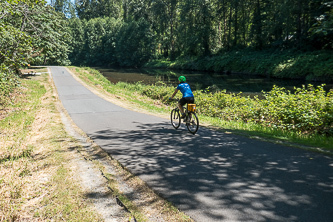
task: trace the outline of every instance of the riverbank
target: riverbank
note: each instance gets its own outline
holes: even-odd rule
[[[159,59],[151,61],[145,64],[144,67],[155,68],[176,69],[202,71],[226,73],[231,73],[236,72],[266,76],[278,78],[293,79],[304,79],[310,81],[318,81],[333,82],[333,62],[332,51],[326,50],[308,52],[292,50],[277,51],[271,50],[256,51],[248,49],[243,50],[236,50],[228,52],[224,52],[216,55],[196,58],[197,57],[180,57],[173,61],[169,60]]]
[[[314,91],[303,89],[299,89],[298,94],[290,94],[278,88],[266,96],[275,104],[271,105],[264,99],[260,105],[258,99],[245,97],[239,95],[227,94],[224,92],[217,93],[203,92],[199,91],[195,92],[201,124],[221,130],[246,135],[250,137],[258,137],[268,139],[280,143],[287,143],[292,145],[315,150],[326,150],[331,152],[333,140],[332,136],[327,136],[314,133],[304,132],[293,130],[293,123],[297,129],[307,126],[289,119],[292,113],[296,117],[304,117],[304,120],[311,124],[313,122],[329,133],[331,133],[331,120],[323,120],[317,121],[319,116],[298,114],[299,111],[306,113],[310,110],[322,107],[313,104],[309,104],[307,99],[311,99],[325,106],[331,102],[332,93],[328,95],[318,88]],[[140,83],[132,84],[121,82],[114,84],[110,83],[101,73],[96,70],[88,68],[69,67],[75,74],[89,85],[93,86],[98,90],[108,94],[110,96],[127,103],[127,108],[135,107],[135,110],[150,113],[168,118],[172,107],[168,100],[175,88],[164,85],[144,85]],[[330,118],[329,111],[324,111],[322,112],[324,118]],[[298,105],[294,104],[303,94],[302,103]],[[284,118],[289,122],[279,126],[278,123]],[[289,110],[289,105],[294,108]],[[282,119],[276,119],[276,117],[282,117]],[[324,121],[325,125],[319,124]],[[265,116],[271,114],[272,116]]]

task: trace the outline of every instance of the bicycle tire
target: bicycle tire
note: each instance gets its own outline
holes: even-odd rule
[[[189,112],[189,116],[191,116],[190,119],[191,120],[186,123],[186,124],[188,131],[194,135],[198,130],[199,128],[199,120],[196,114],[197,113],[191,112]]]
[[[172,126],[176,129],[178,129],[181,123],[180,115],[179,110],[175,109],[174,108],[171,112],[171,117],[170,115],[171,121]]]

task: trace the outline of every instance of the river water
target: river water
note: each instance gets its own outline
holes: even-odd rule
[[[252,94],[259,94],[263,91],[270,91],[274,85],[291,90],[295,87],[303,87],[301,86],[311,84],[317,86],[317,85],[326,84],[325,89],[328,90],[333,89],[333,83],[317,82],[308,82],[304,80],[289,80],[273,78],[268,78],[261,76],[255,76],[247,74],[229,74],[201,72],[181,71],[158,69],[118,69],[94,67],[96,69],[100,71],[110,82],[115,83],[120,82],[135,83],[140,81],[144,84],[153,84],[160,81],[165,83],[168,85],[176,86],[178,82],[177,79],[179,75],[184,75],[193,90],[203,90],[209,87],[213,90],[227,90],[227,92],[239,93],[240,92]]]

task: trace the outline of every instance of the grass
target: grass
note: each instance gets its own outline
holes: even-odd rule
[[[269,140],[276,143],[283,143],[287,145],[326,153],[332,153],[333,149],[332,146],[333,142],[333,138],[319,135],[309,135],[299,134],[295,132],[289,131],[284,131],[277,129],[271,128],[256,124],[252,123],[248,123],[233,121],[225,121],[218,118],[200,116],[202,121],[219,130],[227,131],[247,136],[253,138],[265,140]]]
[[[93,211],[85,201],[83,194],[78,183],[73,177],[73,172],[71,168],[71,148],[79,145],[76,141],[70,138],[64,130],[59,113],[56,107],[56,99],[47,74],[21,79],[22,85],[12,96],[12,103],[6,107],[6,112],[1,112],[0,126],[0,221],[32,221],[58,221],[62,220],[71,221],[99,221],[100,217]]]
[[[301,134],[294,132],[267,127],[252,123],[246,123],[238,121],[226,121],[216,118],[200,115],[199,117],[201,125],[212,127],[219,130],[229,131],[234,133],[266,140],[268,139],[274,142],[280,143],[282,142],[287,145],[311,149],[318,151],[326,151],[331,153],[333,150],[333,138],[325,136],[312,134],[310,135]],[[108,94],[108,96],[113,98],[115,102],[122,100],[128,108],[136,107],[135,109],[142,111],[169,118],[169,114],[171,110],[172,106],[165,105],[159,100],[154,100],[139,93],[135,85],[124,87],[127,83],[112,84],[101,74],[97,71],[89,68],[85,68],[69,67],[75,74],[89,85],[94,87],[98,90]]]

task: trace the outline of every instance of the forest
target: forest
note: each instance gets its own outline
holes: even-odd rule
[[[76,65],[99,66],[108,66],[113,65],[138,67],[153,61],[153,66],[169,68],[172,60],[173,68],[212,71],[239,71],[266,74],[266,73],[280,77],[307,77],[311,79],[319,78],[331,81],[333,75],[331,71],[333,63],[330,56],[333,45],[333,37],[332,2],[312,0],[282,0],[278,1],[258,0],[222,0],[217,1],[193,0],[177,1],[173,0],[141,1],[101,1],[79,0],[74,5],[62,0],[55,0],[50,4],[69,17],[68,24],[72,39],[71,44],[72,51],[69,55],[70,61]]]
[[[232,71],[255,73],[285,78],[307,78],[311,80],[321,79],[333,81],[333,60],[331,55],[333,47],[333,2],[314,0],[278,0],[274,1],[262,0],[153,0],[78,0],[74,2],[69,0],[52,0],[48,2],[41,0],[0,0],[0,80],[1,96],[7,94],[17,83],[17,76],[20,68],[32,65],[67,65],[71,64],[81,66],[116,66],[139,67],[144,66],[213,71],[217,72]]]

